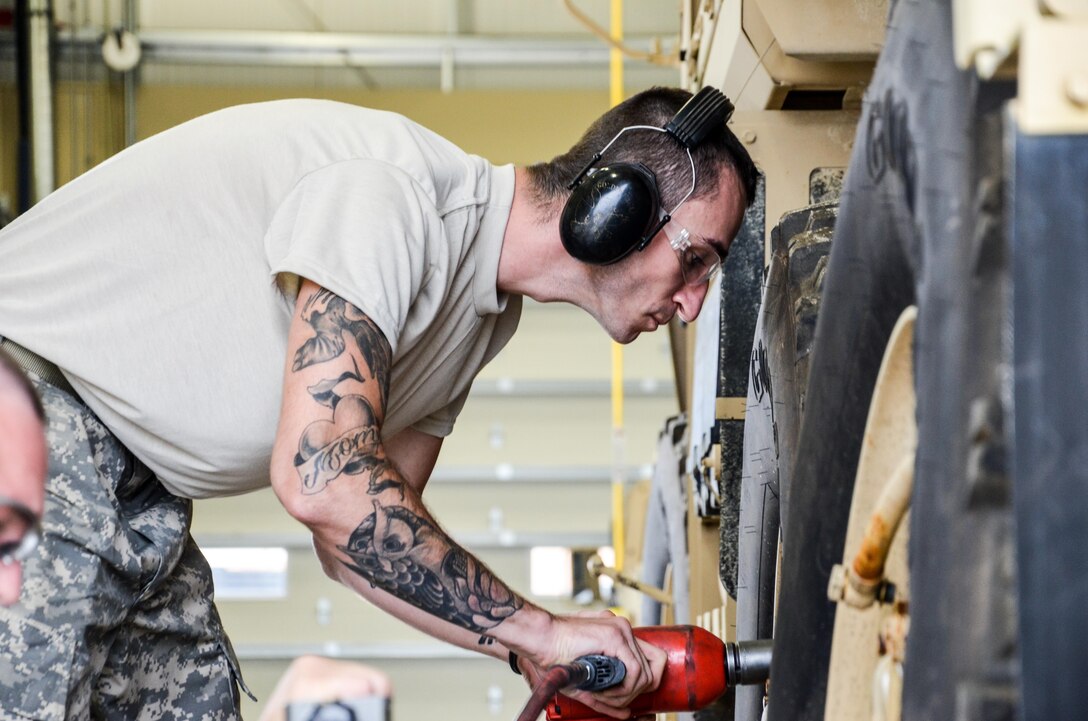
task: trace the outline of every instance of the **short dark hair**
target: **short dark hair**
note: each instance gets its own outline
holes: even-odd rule
[[[39,420],[44,424],[46,420],[45,412],[38,394],[32,383],[21,367],[12,360],[8,354],[0,349],[0,368],[8,372],[17,386],[23,390],[30,401]]]
[[[565,153],[550,160],[527,167],[533,197],[539,208],[546,209],[569,196],[568,185],[591,159],[623,128],[635,125],[665,126],[693,94],[677,88],[655,87],[635,95],[612,108],[595,121],[577,143]],[[687,192],[691,183],[690,165],[679,141],[668,134],[633,130],[620,137],[599,163],[603,166],[615,162],[640,162],[655,173],[665,209],[672,209]],[[744,193],[746,207],[754,201],[758,172],[748,152],[724,122],[692,151],[697,178],[692,200],[717,192],[722,165],[734,170]]]

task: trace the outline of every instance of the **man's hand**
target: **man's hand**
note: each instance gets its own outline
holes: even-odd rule
[[[572,691],[566,694],[602,714],[621,719],[629,718],[630,712],[627,708],[639,695],[655,690],[659,684],[664,670],[667,656],[664,650],[635,638],[629,622],[606,610],[554,617],[549,649],[539,663],[519,656],[519,667],[532,688],[536,688],[548,666],[569,662],[582,655],[597,653],[618,658],[626,666],[626,676],[622,684],[599,692]]]

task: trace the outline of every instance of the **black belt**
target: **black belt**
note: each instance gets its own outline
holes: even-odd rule
[[[9,339],[0,337],[0,348],[18,365],[25,371],[36,375],[45,382],[78,398],[78,395],[56,365],[26,348]]]

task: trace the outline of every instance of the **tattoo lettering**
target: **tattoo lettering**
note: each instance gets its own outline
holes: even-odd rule
[[[402,506],[384,506],[377,499],[373,503],[374,511],[353,531],[347,545],[338,547],[351,561],[342,561],[345,566],[378,587],[405,601],[442,619],[481,634],[496,626],[523,606],[524,602],[487,569],[459,547],[435,525]]]
[[[333,409],[332,420],[318,420],[307,426],[300,438],[295,463],[304,494],[318,493],[341,474],[355,475],[370,472],[368,493],[375,495],[389,488],[399,489],[403,500],[403,484],[391,471],[389,464],[379,455],[380,439],[378,418],[374,408],[357,390],[367,380],[353,353],[348,353],[353,370],[341,372],[337,378],[327,378],[306,388],[317,403]],[[314,335],[303,343],[295,354],[291,369],[296,372],[313,365],[340,358],[347,349],[346,333],[354,339],[370,374],[378,386],[380,402],[379,412],[385,407],[391,353],[389,345],[381,332],[366,315],[328,290],[320,289],[308,298],[299,315],[314,330]]]
[[[381,403],[384,409],[388,390],[391,349],[383,334],[369,318],[355,307],[325,289],[313,295],[306,303],[301,312],[304,319],[314,330],[315,335],[304,342],[295,354],[291,370],[298,371],[309,366],[338,358],[345,350],[345,333],[351,336],[357,344],[372,375],[379,387]]]
[[[367,471],[371,473],[370,485],[374,488],[375,475],[389,471],[388,463],[377,455],[380,439],[374,411],[366,399],[358,395],[349,395],[336,401],[332,421],[320,420],[311,423],[302,434],[294,462],[301,481],[303,494],[317,493],[342,474],[357,475]],[[398,487],[400,483],[395,480],[387,480],[383,487]]]

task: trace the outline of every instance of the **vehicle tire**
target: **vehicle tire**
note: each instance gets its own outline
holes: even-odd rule
[[[907,721],[954,717],[958,703],[970,705],[967,718],[998,718],[1011,708],[1012,660],[1015,638],[1007,485],[1001,462],[1001,332],[1006,283],[1005,254],[1001,239],[1001,108],[1013,89],[1001,83],[983,83],[953,65],[950,6],[946,1],[893,2],[884,48],[866,97],[844,190],[817,328],[793,479],[783,499],[787,505],[769,712],[770,721],[823,721],[834,607],[825,597],[829,571],[841,559],[853,482],[874,383],[889,335],[902,309],[913,303],[919,305],[915,347],[919,437],[911,520],[911,630],[907,648],[903,717]]]

